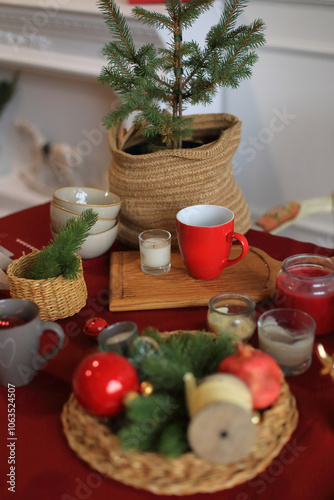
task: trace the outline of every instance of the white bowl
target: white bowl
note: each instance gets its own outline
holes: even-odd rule
[[[58,232],[66,225],[67,221],[71,218],[77,218],[81,217],[81,213],[76,212],[59,206],[55,203],[51,201],[50,208],[50,214],[51,224],[54,230]],[[94,224],[89,233],[92,234],[96,234],[110,229],[115,226],[117,222],[117,218],[113,219],[105,219],[99,218],[95,224]]]
[[[118,221],[117,224],[112,228],[106,231],[96,234],[90,234],[86,239],[82,246],[77,253],[84,259],[90,259],[95,258],[100,256],[110,249],[117,237],[118,233]],[[58,234],[50,224],[51,235],[54,239]]]
[[[115,219],[117,216],[121,207],[121,200],[119,196],[111,192],[96,188],[82,187],[64,187],[55,190],[53,194],[53,200],[58,206],[81,213],[88,208],[91,208],[98,213],[99,218],[111,219]]]

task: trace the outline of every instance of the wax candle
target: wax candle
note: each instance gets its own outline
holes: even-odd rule
[[[290,257],[283,262],[282,267],[277,277],[276,286],[276,303],[278,307],[292,308],[302,310],[308,313],[315,319],[317,326],[316,331],[316,335],[330,334],[334,329],[334,265],[332,261],[325,257],[305,254]]]
[[[235,294],[223,293],[210,299],[207,316],[208,330],[218,334],[229,333],[243,341],[248,340],[254,333],[256,326],[255,302],[250,298],[241,294]]]
[[[168,231],[162,230],[148,230],[143,232],[139,236],[139,244],[140,250],[141,268],[144,273],[154,275],[164,274],[170,270],[171,264],[171,235]]]
[[[307,369],[311,362],[315,328],[315,321],[311,316],[299,310],[279,308],[275,310],[266,312],[260,316],[258,323],[258,328],[259,346],[260,350],[267,353],[275,359],[285,374],[289,375],[301,373]]]
[[[238,337],[242,340],[246,340],[251,337],[256,327],[256,322],[254,318],[244,315],[232,314],[228,314],[228,309],[225,307],[220,307],[215,310],[218,312],[208,311],[208,324],[209,330],[215,333],[220,334],[225,332],[229,332],[234,335]]]
[[[171,251],[169,242],[158,238],[147,238],[143,243],[140,249],[141,257],[141,261],[145,266],[155,268],[163,266],[167,266],[170,262]]]
[[[281,366],[291,367],[299,365],[309,359],[312,352],[313,342],[313,338],[312,336],[304,338],[297,335],[294,337],[291,331],[285,329],[279,326],[276,321],[269,318],[264,324],[264,328],[266,328],[266,335],[259,338],[259,348],[273,357],[278,363]]]
[[[102,330],[98,336],[99,351],[111,351],[116,352],[123,355],[126,355],[131,346],[134,341],[139,335],[137,326],[134,322],[130,321],[123,321],[110,325]]]

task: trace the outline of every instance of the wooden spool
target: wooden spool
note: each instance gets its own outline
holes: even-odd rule
[[[227,374],[218,374],[206,377],[198,387],[192,374],[186,374],[185,379],[187,403],[188,409],[191,419],[188,429],[188,442],[194,453],[205,460],[214,463],[233,463],[241,459],[250,451],[254,444],[257,436],[257,429],[252,420],[252,398],[248,387],[237,377]]]

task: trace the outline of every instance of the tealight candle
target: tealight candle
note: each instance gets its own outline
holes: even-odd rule
[[[123,321],[111,325],[102,330],[98,337],[99,351],[109,351],[116,352],[120,354],[125,355],[131,346],[133,342],[139,335],[138,330],[136,323],[129,321]]]
[[[210,299],[207,316],[208,330],[218,334],[229,333],[243,341],[248,340],[254,333],[256,326],[256,322],[255,303],[250,297],[240,294],[223,293]]]
[[[262,314],[258,321],[259,348],[274,358],[280,366],[285,375],[295,375],[303,373],[311,364],[314,339],[316,324],[313,318],[308,314],[300,310],[280,308],[268,311]]]
[[[166,273],[171,269],[171,235],[168,231],[156,229],[143,231],[139,236],[139,241],[141,265],[141,269],[145,274],[154,275],[158,275]]]

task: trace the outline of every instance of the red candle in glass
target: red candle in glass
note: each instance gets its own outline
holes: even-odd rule
[[[320,255],[302,254],[290,257],[284,260],[281,269],[278,274],[276,284],[276,305],[279,307],[298,309],[308,313],[313,317],[317,324],[316,335],[323,335],[334,332],[334,264],[331,259]]]

